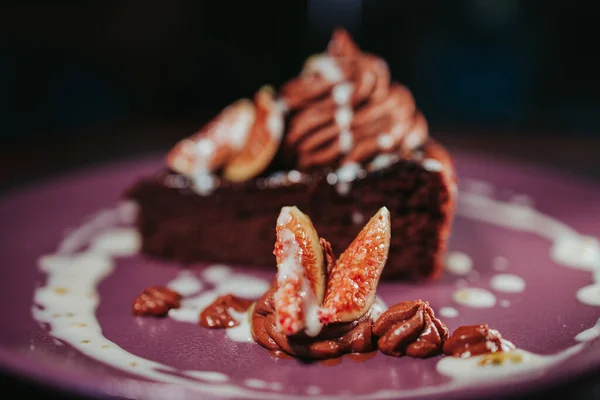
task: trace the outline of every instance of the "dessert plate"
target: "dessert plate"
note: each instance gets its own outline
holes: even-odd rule
[[[197,323],[198,311],[218,295],[230,292],[247,297],[259,297],[268,286],[275,270],[256,270],[235,266],[201,264],[183,272],[178,264],[148,258],[138,253],[139,239],[131,223],[136,206],[120,202],[120,194],[129,184],[161,167],[162,160],[155,156],[100,166],[13,191],[0,200],[0,288],[1,294],[0,365],[7,370],[79,394],[133,398],[221,398],[238,397],[268,399],[319,398],[427,398],[507,395],[540,388],[600,370],[600,228],[596,216],[600,214],[600,186],[528,166],[467,154],[457,154],[455,161],[460,179],[459,203],[444,274],[439,281],[415,284],[381,282],[377,295],[388,305],[404,300],[426,299],[451,331],[462,325],[487,323],[520,349],[512,356],[487,364],[477,357],[466,359],[440,356],[427,359],[393,358],[379,353],[312,363],[274,356],[249,340],[247,325],[225,331],[202,329]],[[132,316],[132,300],[147,286],[167,284],[184,295],[183,307],[163,319]]]

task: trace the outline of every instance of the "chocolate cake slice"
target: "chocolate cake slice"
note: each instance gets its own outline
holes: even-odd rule
[[[125,196],[140,204],[137,222],[142,238],[142,250],[147,255],[189,263],[202,261],[259,266],[275,270],[272,248],[275,240],[274,224],[282,206],[295,205],[311,217],[317,231],[331,242],[334,252],[345,249],[362,228],[366,218],[385,205],[391,213],[392,241],[383,279],[410,279],[435,278],[440,272],[454,213],[456,188],[454,171],[449,154],[442,145],[429,137],[426,120],[417,108],[409,90],[401,85],[390,82],[388,67],[383,60],[359,50],[344,31],[336,31],[326,53],[310,57],[299,76],[286,83],[277,93],[268,87],[259,90],[253,101],[241,100],[228,107],[199,132],[179,142],[167,155],[165,168],[156,174],[140,181],[126,191]]]

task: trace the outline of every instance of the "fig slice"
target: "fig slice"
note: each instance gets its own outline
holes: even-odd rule
[[[173,170],[184,175],[190,176],[211,173],[222,167],[232,155],[236,151],[245,146],[251,129],[255,120],[255,107],[249,99],[240,99],[224,109],[212,120],[192,135],[178,142],[169,152],[166,157],[166,164]]]
[[[390,242],[390,213],[386,207],[382,207],[369,221],[345,251],[341,255],[333,267],[328,279],[327,287],[323,304],[318,313],[320,321],[324,324],[353,321],[363,316],[370,308],[374,302],[376,290],[381,274],[387,260]]]
[[[256,118],[249,134],[248,139],[244,147],[239,150],[225,166],[223,173],[225,178],[231,181],[241,182],[257,176],[267,168],[278,150],[283,135],[284,123],[284,115],[283,108],[276,102],[274,90],[269,86],[264,86],[256,93],[254,101],[256,108]]]
[[[274,305],[276,322],[279,329],[288,336],[304,331],[308,336],[315,336],[320,332],[322,325],[318,319],[317,313],[323,299],[325,287],[324,257],[319,238],[310,218],[294,206],[282,207],[277,222],[274,252],[277,262],[277,290],[274,295]]]

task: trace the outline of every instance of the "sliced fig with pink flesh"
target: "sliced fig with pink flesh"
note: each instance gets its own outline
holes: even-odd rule
[[[314,336],[320,332],[321,326],[318,320],[317,311],[323,300],[325,289],[325,272],[323,251],[319,238],[310,218],[294,206],[283,207],[277,220],[274,254],[276,257],[278,270],[277,277],[277,290],[274,296],[274,306],[277,325],[285,334],[290,335],[303,331],[310,336]]]
[[[222,111],[211,121],[194,134],[178,142],[166,156],[166,163],[173,170],[185,175],[192,176],[198,173],[211,173],[222,167],[232,156],[236,152],[245,146],[251,129],[255,121],[255,107],[249,99],[241,99],[231,104]]]
[[[353,321],[364,315],[371,307],[375,298],[376,289],[383,269],[387,260],[390,242],[390,213],[386,207],[382,207],[370,220],[336,262],[328,278],[328,282],[323,304],[319,312],[319,320],[325,324]]]
[[[239,182],[248,180],[258,175],[266,169],[275,155],[279,147],[283,135],[284,123],[284,115],[282,107],[278,105],[275,99],[275,93],[271,87],[265,86],[259,90],[255,96],[256,118],[248,136],[248,139],[244,147],[234,155],[232,159],[228,161],[224,168],[223,174],[226,179]]]

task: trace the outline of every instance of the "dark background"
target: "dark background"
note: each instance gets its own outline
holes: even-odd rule
[[[113,2],[20,0],[3,8],[1,16],[0,88],[4,102],[0,108],[3,142],[26,140],[46,135],[75,135],[94,126],[107,126],[148,120],[201,122],[198,115],[216,111],[239,97],[251,95],[263,82],[278,85],[298,73],[306,56],[324,50],[332,25],[346,25],[363,48],[380,55],[389,62],[394,78],[408,85],[433,126],[467,126],[481,128],[545,129],[570,135],[596,135],[600,127],[600,72],[598,13],[596,2],[566,1],[561,2],[504,0],[416,1],[355,0],[314,2],[290,1],[138,1],[124,0]]]
[[[398,1],[377,0],[315,1],[204,1],[183,0],[59,1],[4,0],[0,6],[0,190],[82,165],[148,152],[164,152],[180,138],[193,132],[228,103],[251,94],[265,82],[277,86],[298,73],[307,55],[324,50],[333,26],[345,25],[362,48],[386,58],[394,78],[410,87],[430,124],[432,134],[454,150],[469,150],[534,162],[600,179],[600,51],[600,7],[596,1],[520,1],[516,0]],[[591,398],[599,398],[598,389],[582,389]],[[2,389],[9,384],[3,378]]]
[[[596,1],[434,0],[217,1],[185,0],[57,1],[5,0],[0,7],[0,189],[42,174],[83,164],[150,151],[164,151],[180,138],[193,132],[224,106],[242,96],[249,96],[265,82],[276,86],[298,73],[307,55],[324,50],[333,26],[344,25],[364,49],[380,55],[389,62],[393,78],[409,86],[430,123],[432,134],[453,150],[459,148],[530,160],[600,178],[600,163],[596,154],[600,143],[600,56],[598,51],[600,7]]]

